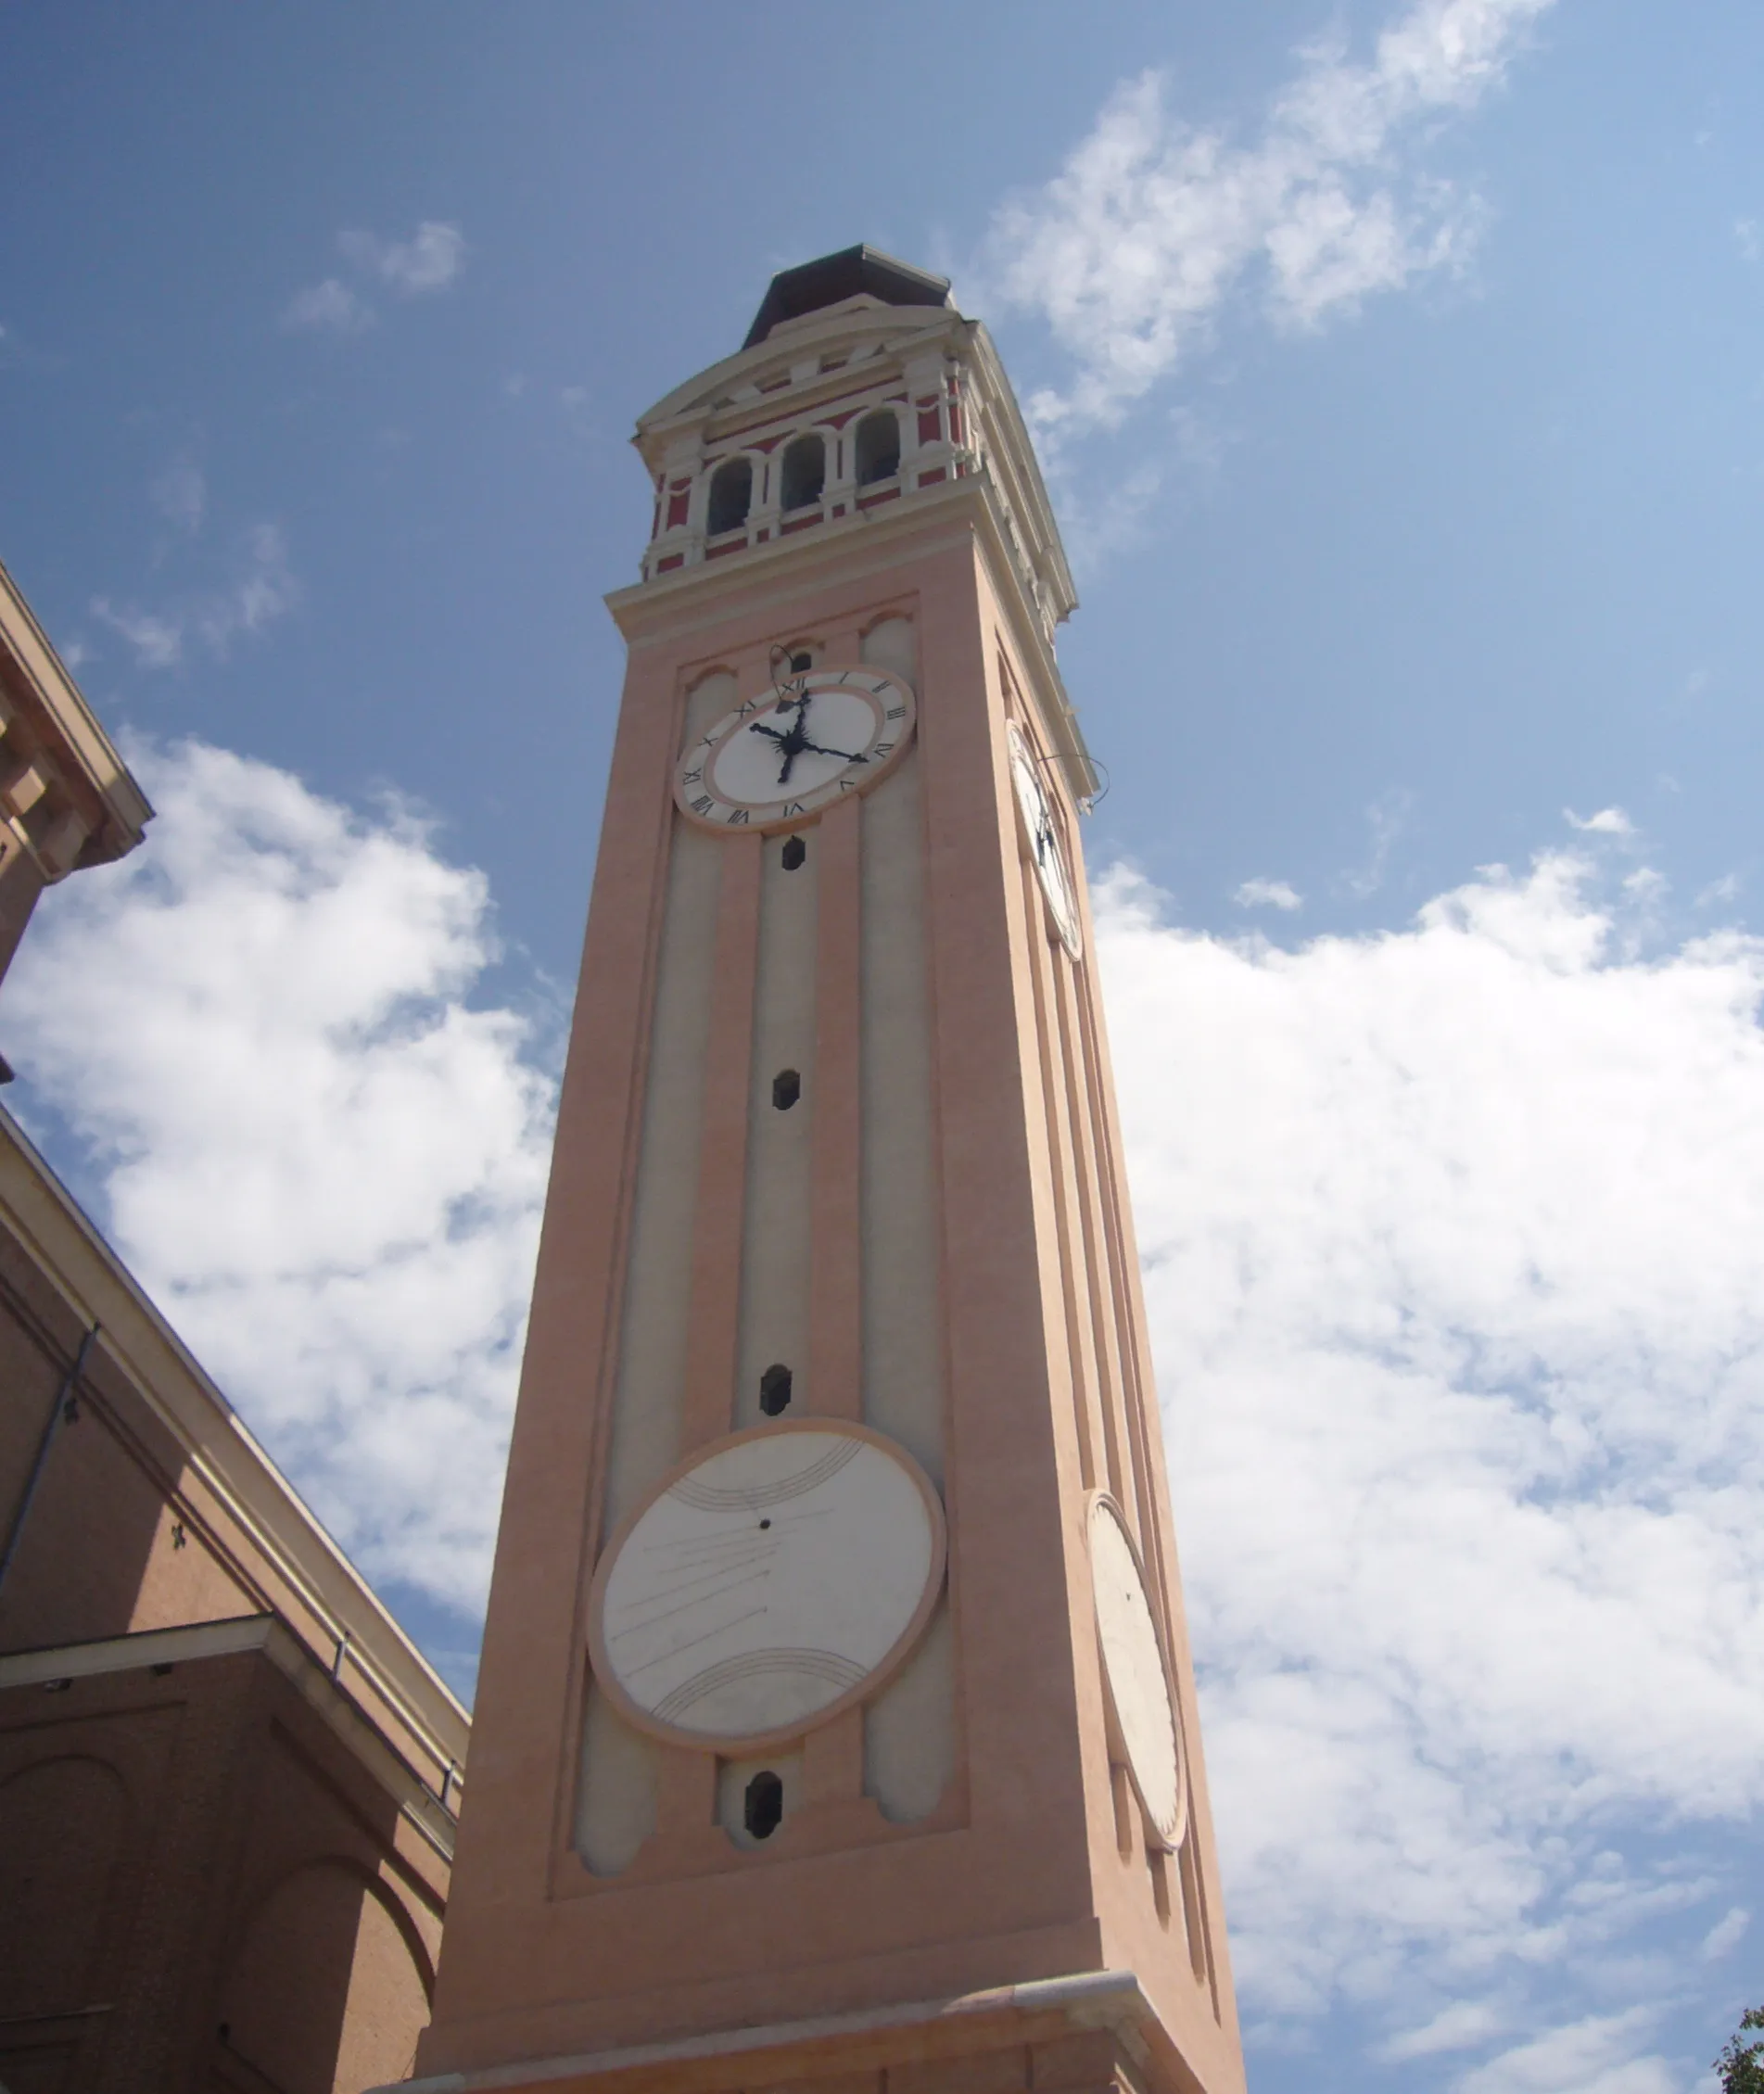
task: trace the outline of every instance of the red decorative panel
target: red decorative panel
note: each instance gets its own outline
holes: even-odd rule
[[[665,557],[657,563],[656,572],[665,572],[683,566],[685,557],[683,553],[675,553]]]
[[[705,549],[705,559],[715,559],[745,550],[745,538],[735,538],[721,543],[707,545]]]
[[[801,517],[792,521],[783,522],[780,527],[780,535],[786,535],[817,526],[823,520],[818,514]]]
[[[939,467],[920,474],[919,483],[921,487],[945,481],[948,476],[945,468]]]
[[[962,442],[962,412],[959,404],[952,400],[949,410],[949,419],[951,440],[958,443]]]
[[[886,502],[898,499],[901,490],[896,487],[875,494],[859,498],[857,505],[860,510],[868,510]]]
[[[918,418],[919,441],[922,444],[934,443],[939,439],[941,433],[939,415],[933,407],[931,411],[920,410]]]
[[[670,494],[667,509],[667,527],[671,528],[685,525],[688,517],[689,492],[677,492]]]

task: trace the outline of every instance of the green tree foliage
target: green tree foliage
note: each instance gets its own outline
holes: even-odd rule
[[[1764,2007],[1745,2012],[1737,2033],[1731,2037],[1714,2065],[1720,2074],[1722,2094],[1764,2094],[1764,2040],[1743,2041],[1746,2031],[1764,2031]]]

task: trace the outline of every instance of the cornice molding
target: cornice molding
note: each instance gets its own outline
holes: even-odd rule
[[[0,564],[0,646],[7,700],[27,715],[28,730],[81,813],[90,832],[81,843],[78,858],[47,869],[54,877],[80,863],[102,862],[123,856],[138,844],[154,810],[86,702],[6,569]],[[2,724],[10,706],[0,709]]]

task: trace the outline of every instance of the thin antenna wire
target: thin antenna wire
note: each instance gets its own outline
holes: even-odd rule
[[[1093,755],[1086,755],[1092,772],[1100,776],[1100,789],[1092,793],[1075,793],[1074,797],[1083,812],[1091,813],[1108,794],[1110,783],[1108,767]],[[1038,767],[1059,766],[1069,785],[1071,777],[1064,768],[1068,759],[1060,753],[1035,756],[1034,760]]]

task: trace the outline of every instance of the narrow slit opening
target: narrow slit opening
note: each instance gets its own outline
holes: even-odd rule
[[[784,1070],[774,1077],[772,1087],[772,1101],[776,1110],[788,1110],[797,1103],[801,1095],[801,1076],[795,1070]]]
[[[766,1369],[760,1378],[759,1406],[766,1416],[779,1416],[790,1404],[793,1390],[793,1374],[789,1367],[780,1364],[774,1364]]]
[[[756,1840],[768,1839],[780,1824],[783,1812],[783,1787],[780,1776],[767,1770],[755,1774],[746,1786],[743,1801],[743,1824],[748,1834]]]

